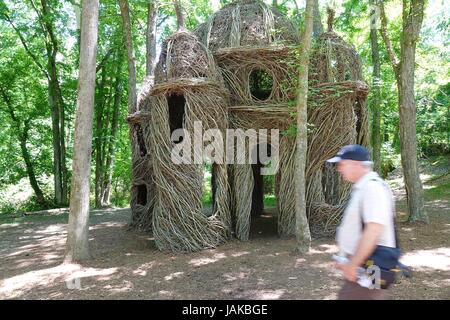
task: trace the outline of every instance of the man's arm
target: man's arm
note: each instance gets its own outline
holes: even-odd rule
[[[342,270],[346,279],[353,282],[357,281],[357,268],[362,265],[373,252],[377,246],[377,242],[383,230],[384,226],[383,224],[370,222],[365,224],[364,231],[355,254],[354,254],[349,262],[345,264],[338,264],[338,268]]]

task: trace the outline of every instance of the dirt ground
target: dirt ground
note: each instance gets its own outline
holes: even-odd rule
[[[0,299],[317,299],[335,299],[341,282],[341,276],[334,271],[331,256],[338,251],[332,239],[314,239],[309,253],[303,256],[294,253],[295,239],[279,239],[276,234],[276,219],[270,212],[252,222],[250,241],[244,242],[233,240],[215,249],[189,254],[164,253],[157,250],[150,234],[128,230],[127,225],[130,215],[129,209],[111,209],[92,212],[90,220],[90,246],[94,259],[80,265],[74,264],[62,264],[66,237],[67,212],[46,212],[27,217],[16,217],[0,220]],[[435,200],[425,203],[431,221],[430,225],[399,223],[399,229],[404,254],[402,261],[414,269],[413,279],[404,279],[389,292],[392,299],[450,299],[450,204],[448,200]],[[402,199],[397,206],[400,221],[405,218],[405,203]]]

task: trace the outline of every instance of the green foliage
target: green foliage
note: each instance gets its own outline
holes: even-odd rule
[[[427,199],[432,200],[444,199],[448,198],[448,196],[450,188],[450,182],[447,182],[442,184],[438,184],[432,187],[425,190],[425,195]]]
[[[212,176],[212,166],[209,164],[205,164],[204,167],[204,176],[202,190],[202,202],[204,207],[211,207],[212,205],[212,180],[211,182]]]
[[[264,175],[263,178],[264,194],[267,195],[274,195],[275,193],[275,180],[276,176],[274,175]]]
[[[30,121],[31,127],[27,144],[38,182],[49,200],[53,192],[52,167],[53,154],[50,110],[46,77],[37,65],[47,67],[44,22],[51,22],[55,27],[55,35],[58,47],[56,58],[65,110],[67,158],[67,167],[71,164],[77,90],[79,57],[79,33],[73,1],[47,0],[50,10],[49,15],[39,18],[30,1],[0,0],[0,87],[4,89],[10,99],[19,122]],[[448,12],[443,1],[430,0],[427,7],[420,39],[417,44],[415,84],[417,108],[417,135],[419,151],[422,156],[447,155],[450,151],[450,33]],[[96,109],[101,99],[108,101],[102,115],[103,119],[111,119],[113,88],[117,64],[121,64],[122,92],[119,113],[119,124],[113,173],[111,204],[120,207],[129,205],[131,185],[131,152],[128,126],[125,120],[127,116],[128,75],[125,53],[122,61],[118,61],[118,54],[124,47],[121,16],[117,0],[105,0],[100,2],[97,66],[103,63],[106,71],[105,91],[96,90]],[[0,96],[0,178],[0,212],[27,211],[40,209],[29,186],[25,163],[22,157],[18,136],[21,127],[12,119],[6,103]],[[384,45],[379,35],[380,57],[382,63],[380,85],[381,90],[382,170],[384,175],[400,165],[400,145],[398,127],[399,121],[396,80]],[[363,62],[363,75],[367,83],[372,84],[372,66],[369,36],[369,10],[367,1],[339,0],[337,8],[334,30],[355,46]],[[145,77],[146,47],[145,49],[148,0],[129,1],[133,42],[135,51],[138,87]],[[220,0],[213,3],[208,0],[181,1],[185,15],[187,29],[192,30],[207,20],[213,11],[233,1]],[[157,46],[176,29],[176,19],[172,0],[159,1],[157,21]],[[401,16],[401,1],[386,1],[389,22],[388,31],[398,56],[402,25]],[[278,1],[278,10],[293,21],[297,29],[301,31],[303,8],[298,7],[295,1]],[[274,205],[273,175],[265,178],[265,206]],[[203,200],[206,204],[211,204],[211,180],[205,176]],[[106,126],[102,132],[97,132],[94,126],[94,141],[100,137],[107,139],[111,133],[111,126]],[[295,120],[293,125],[281,133],[292,138],[296,136]],[[27,45],[28,52],[7,19],[11,19]],[[282,90],[296,90],[298,83],[281,83]],[[287,62],[289,68],[298,73],[298,63],[294,54],[294,59]],[[288,104],[293,108],[290,117],[296,119],[296,99]],[[270,79],[262,77],[264,83],[256,83],[255,87],[264,89]],[[94,190],[95,151],[92,162],[93,171],[91,190]],[[430,191],[440,196],[443,189],[437,188]],[[322,21],[326,21],[325,9],[322,5]],[[101,72],[97,72],[97,84],[101,79]],[[316,128],[308,125],[308,133]],[[33,1],[39,9],[40,1]],[[294,53],[298,54],[300,48],[296,47]],[[373,102],[370,94],[368,104]],[[307,107],[314,108],[314,102]]]
[[[445,85],[438,88],[434,96],[428,97],[424,97],[418,101],[417,124],[418,144],[422,153],[428,156],[432,156],[442,154],[450,153],[450,82]]]
[[[392,146],[389,142],[385,142],[382,144],[381,151],[381,174],[383,177],[387,177],[388,173],[390,172],[401,165],[400,155],[399,154]]]
[[[277,200],[275,196],[276,195],[266,195],[265,193],[263,201],[264,207],[265,208],[277,207]]]
[[[449,50],[450,34],[448,18],[443,2],[437,1],[430,1],[426,8],[420,39],[417,44],[415,79],[417,114],[417,134],[419,151],[419,155],[427,155],[444,154],[449,152],[450,144],[448,135],[449,129],[449,115],[448,84],[450,80],[450,69]],[[396,79],[380,31],[378,37],[381,64],[381,78],[379,82],[381,93],[381,115],[382,165],[384,174],[400,165],[399,158],[400,151],[398,102]],[[335,30],[349,42],[354,44],[363,62],[363,75],[368,83],[372,85],[372,68],[368,6],[368,2],[364,1],[349,0],[342,2],[342,11],[336,16]],[[401,2],[389,1],[385,3],[389,21],[388,31],[396,55],[400,58],[400,42],[402,27]],[[373,97],[369,94],[368,106],[371,106]]]

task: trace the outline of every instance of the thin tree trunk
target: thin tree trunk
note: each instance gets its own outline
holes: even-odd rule
[[[109,90],[108,95],[104,103],[104,107],[103,111],[106,116],[103,121],[103,131],[104,135],[102,141],[101,149],[102,159],[102,172],[104,175],[104,170],[106,166],[107,150],[108,152],[109,144],[108,133],[111,121],[112,114],[113,110],[113,106],[111,106],[113,95],[113,88],[114,82],[111,76],[109,83]],[[101,177],[102,182],[101,189],[102,187],[101,195],[103,192],[103,177]]]
[[[44,209],[48,208],[48,205],[43,193],[37,181],[33,165],[30,154],[26,145],[28,138],[28,133],[30,128],[30,124],[29,120],[24,122],[23,129],[19,139],[21,148],[22,156],[26,165],[26,169],[30,182],[32,188],[35,193],[37,201]]]
[[[185,22],[183,13],[183,9],[181,5],[180,0],[173,0],[174,5],[177,19],[177,30],[183,30],[185,27]]]
[[[112,180],[113,169],[115,156],[117,139],[119,118],[120,105],[122,96],[121,84],[122,80],[121,75],[121,64],[123,57],[122,50],[119,49],[119,52],[114,90],[114,97],[113,114],[112,119],[110,140],[108,144],[108,150],[106,156],[107,157],[106,162],[104,173],[104,182],[102,198],[102,205],[106,206],[110,205],[110,195]]]
[[[422,183],[419,176],[418,163],[416,123],[416,108],[414,86],[415,57],[416,45],[423,20],[424,6],[424,0],[412,0],[408,9],[408,1],[403,0],[403,28],[401,44],[400,86],[399,97],[400,119],[400,130],[401,154],[405,185],[408,205],[410,213],[409,217],[409,221],[421,221],[428,222],[428,218],[424,209]]]
[[[323,25],[321,19],[319,5],[319,1],[317,0],[315,0],[314,3],[313,25],[313,37],[318,37],[319,35],[323,33]]]
[[[332,32],[333,30],[334,21],[335,17],[335,10],[329,7],[327,9],[327,15],[328,13],[327,20],[327,25],[328,29],[327,32]]]
[[[295,230],[297,242],[297,249],[301,254],[309,251],[311,241],[311,237],[306,212],[305,184],[306,180],[305,175],[307,140],[307,102],[308,80],[308,66],[313,24],[313,16],[314,0],[306,0],[305,23],[303,32],[301,34],[301,45],[299,60],[299,83],[297,103],[297,123],[296,154],[295,184],[296,198],[295,206],[296,214],[296,225]]]
[[[62,204],[64,205],[68,204],[68,173],[66,157],[66,143],[65,120],[65,105],[63,101],[62,94],[60,88],[58,80],[56,83],[57,93],[59,97],[60,103],[60,125],[61,147],[61,152],[62,174]]]
[[[54,96],[50,98],[53,104],[52,107],[56,123],[53,125],[53,129],[56,130],[54,140],[54,146],[58,149],[54,154],[54,155],[58,154],[58,160],[55,166],[56,175],[55,178],[55,189],[56,201],[58,205],[63,205],[67,203],[67,171],[65,163],[66,158],[65,153],[65,132],[64,127],[65,123],[64,118],[64,106],[58,78],[58,72],[56,62],[56,57],[58,50],[58,45],[53,26],[49,8],[46,0],[41,0],[42,14],[43,18],[42,21],[47,37],[46,41],[47,57],[48,61],[47,65],[48,73],[50,77],[51,85],[50,93]]]
[[[84,0],[82,7],[81,43],[80,54],[80,63],[77,106],[75,129],[72,186],[71,184],[70,210],[66,248],[66,261],[77,261],[90,258],[88,236],[89,201],[90,187],[90,166],[92,143],[92,134],[93,114],[95,90],[97,37],[98,29],[98,10],[99,4],[98,0]]]
[[[403,0],[402,21],[401,48],[400,63],[395,55],[387,31],[387,20],[384,8],[383,1],[379,2],[382,26],[381,31],[397,80],[399,112],[400,118],[399,129],[400,135],[401,157],[407,200],[409,215],[408,221],[417,221],[428,222],[428,217],[424,209],[422,181],[420,179],[417,160],[418,156],[417,151],[416,122],[416,110],[414,90],[414,72],[416,43],[418,39],[423,19],[424,7],[424,0]]]
[[[25,120],[22,126],[22,121],[16,116],[11,100],[4,89],[0,88],[1,93],[4,100],[8,108],[9,113],[11,118],[15,124],[16,129],[19,140],[21,151],[22,157],[24,160],[28,177],[32,188],[36,196],[37,202],[39,204],[45,209],[48,208],[48,204],[40,187],[36,177],[34,168],[30,153],[27,147],[28,134],[30,127],[30,120]]]
[[[157,10],[158,6],[156,0],[149,0],[148,9],[147,23],[146,44],[147,57],[146,62],[146,75],[149,76],[153,75],[154,73],[156,54],[156,32]]]
[[[380,86],[381,82],[380,73],[380,60],[376,24],[376,16],[373,11],[371,14],[371,26],[370,35],[372,59],[373,71],[372,75],[373,77],[373,86],[372,90],[373,94],[372,109],[372,116],[373,114],[372,123],[371,137],[372,143],[372,155],[374,163],[374,170],[380,174],[381,174],[381,133],[380,129],[381,115],[381,93]],[[374,0],[369,1],[373,5]]]
[[[58,206],[62,204],[62,177],[61,148],[60,143],[61,139],[60,130],[60,114],[58,105],[56,101],[55,87],[53,79],[48,81],[49,99],[49,103],[51,108],[52,128],[53,159],[54,188],[55,202]]]
[[[103,125],[104,103],[104,89],[106,81],[107,73],[104,65],[102,68],[101,78],[98,91],[98,99],[96,105],[96,126],[95,149],[96,158],[95,163],[95,207],[100,209],[101,205],[101,191],[103,172],[103,159],[102,144],[104,143],[103,138]]]
[[[125,43],[127,50],[127,55],[128,73],[129,71],[128,80],[128,113],[130,114],[134,113],[137,109],[137,104],[136,81],[136,74],[135,59],[132,38],[130,18],[129,8],[127,0],[119,0],[120,9],[123,22],[123,30]]]

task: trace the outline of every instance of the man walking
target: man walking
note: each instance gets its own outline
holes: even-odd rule
[[[353,183],[353,186],[350,199],[344,212],[342,221],[337,231],[337,243],[340,251],[339,255],[348,259],[347,263],[337,263],[336,267],[342,271],[345,279],[344,284],[338,295],[338,299],[346,300],[351,299],[386,299],[386,290],[363,287],[358,284],[358,268],[365,264],[378,245],[392,248],[396,248],[396,240],[394,222],[394,204],[391,190],[387,185],[372,168],[372,164],[368,150],[364,147],[359,145],[347,145],[341,149],[335,157],[326,161],[337,164],[337,169],[344,180]]]

